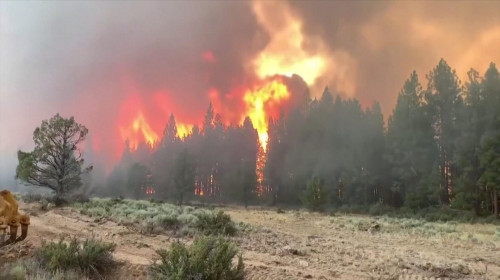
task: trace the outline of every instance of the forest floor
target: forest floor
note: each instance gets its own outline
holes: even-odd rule
[[[267,279],[271,280],[288,279],[500,279],[500,227],[489,224],[434,223],[416,220],[348,215],[330,216],[302,211],[287,211],[280,213],[270,208],[258,208],[226,207],[221,209],[230,215],[235,222],[242,222],[249,225],[250,230],[233,238],[242,251],[247,273],[247,279]],[[42,213],[36,203],[29,204],[21,203],[21,210],[31,215],[31,224],[28,239],[0,250],[4,260],[11,261],[21,256],[30,256],[43,240],[57,240],[63,235],[82,239],[94,237],[118,244],[114,257],[124,264],[116,274],[116,279],[148,279],[147,272],[157,249],[166,248],[178,238],[171,235],[145,235],[130,227],[105,219],[97,219],[82,215],[71,207],[56,208]],[[192,242],[192,238],[184,237],[181,241]]]

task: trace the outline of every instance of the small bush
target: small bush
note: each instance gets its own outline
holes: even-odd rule
[[[72,203],[85,203],[90,201],[89,197],[86,195],[82,193],[77,193],[73,194],[68,197],[68,201]]]
[[[205,209],[196,208],[187,206],[181,207],[167,203],[160,203],[141,200],[120,199],[110,199],[93,198],[89,202],[72,204],[72,206],[78,209],[81,214],[87,215],[93,217],[101,217],[123,224],[134,226],[141,232],[160,234],[170,230],[178,233],[195,231],[199,215],[212,212]]]
[[[38,262],[31,259],[23,259],[17,261],[14,263],[9,263],[2,266],[0,264],[0,279],[17,280],[33,279],[40,280],[74,280],[72,279],[88,280],[89,278],[84,275],[80,272],[76,270],[69,270],[63,271],[59,270],[55,271],[48,270],[48,269],[42,266]]]
[[[373,216],[378,216],[383,215],[394,212],[394,209],[391,207],[381,202],[379,202],[377,203],[372,205],[369,210],[369,214]]]
[[[338,212],[342,213],[355,214],[365,214],[369,211],[368,210],[366,205],[361,205],[357,204],[351,205],[343,204],[338,210]]]
[[[20,194],[20,198],[23,202],[28,203],[41,202],[46,199],[46,196],[40,194],[30,193],[23,193],[25,194]]]
[[[21,200],[26,203],[40,203],[42,206],[42,210],[47,210],[46,207],[49,203],[55,206],[62,206],[68,203],[68,201],[64,198],[59,197],[59,198],[52,195],[47,194],[25,193],[26,194],[21,194]]]
[[[2,273],[0,273],[0,279],[24,280],[27,279],[27,275],[26,268],[21,264],[15,264],[10,267],[6,267],[2,268]]]
[[[238,256],[238,261],[237,266],[233,265],[233,260],[238,253],[235,245],[226,239],[219,237],[209,237],[198,237],[191,246],[187,247],[180,242],[176,242],[171,245],[170,250],[158,250],[157,252],[159,259],[154,262],[151,267],[151,272],[154,279],[179,280],[240,280],[244,279],[244,265],[241,255]]]
[[[323,211],[323,208],[327,202],[328,194],[327,190],[319,178],[315,177],[307,183],[306,189],[301,199],[303,203],[309,210],[314,211]]]
[[[224,213],[223,211],[220,211],[215,214],[211,213],[202,213],[197,215],[198,219],[195,226],[199,231],[206,235],[231,235],[229,236],[236,235],[237,229],[234,223],[229,215]]]
[[[41,247],[36,254],[36,258],[42,266],[52,271],[63,270],[78,270],[90,277],[99,277],[107,270],[108,270],[115,265],[115,261],[113,260],[112,253],[116,247],[115,244],[107,243],[92,239],[86,240],[81,243],[75,239],[67,243],[62,239],[58,242],[43,242]]]

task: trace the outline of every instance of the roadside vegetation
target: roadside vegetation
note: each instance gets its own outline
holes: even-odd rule
[[[42,242],[41,248],[37,249],[33,258],[20,260],[3,268],[0,274],[0,279],[39,279],[43,280],[47,279],[102,279],[109,275],[117,265],[112,254],[116,246],[114,244],[92,239],[81,241],[74,239],[69,241],[61,239],[57,242]]]
[[[387,216],[392,218],[424,220],[430,222],[449,222],[472,223],[491,223],[496,225],[500,225],[500,220],[493,215],[485,216],[480,216],[470,211],[454,209],[448,206],[436,206],[419,209],[413,209],[405,207],[399,208],[391,207],[382,203],[378,203],[371,206],[356,205],[350,206],[345,205],[341,207],[332,209],[329,212],[333,214],[337,213],[346,214],[361,214],[373,216]]]
[[[187,246],[180,242],[175,242],[171,245],[169,250],[157,250],[157,260],[151,265],[151,273],[154,279],[177,280],[192,280],[196,279],[203,280],[240,280],[244,279],[244,265],[242,255],[237,255],[238,251],[235,245],[227,239],[220,237],[209,236],[205,237],[203,236],[194,240],[193,245]]]
[[[245,225],[237,225],[231,220],[230,216],[221,211],[217,211],[189,206],[178,206],[167,203],[141,200],[119,199],[111,199],[93,198],[87,202],[79,203],[75,203],[71,206],[76,208],[80,213],[92,217],[109,219],[120,224],[135,226],[145,233],[163,233],[170,230],[182,235],[193,235],[200,233],[207,235],[234,235],[237,231],[237,226],[243,227]]]

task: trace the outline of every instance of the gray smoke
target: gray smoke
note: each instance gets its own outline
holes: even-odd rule
[[[167,93],[170,104],[168,108],[181,120],[200,123],[210,100],[208,93],[213,87],[219,91],[222,105],[233,106],[231,97],[225,95],[255,80],[254,73],[248,69],[248,64],[269,42],[270,35],[259,25],[253,12],[251,2],[237,1],[161,1],[17,2],[1,1],[0,6],[0,183],[11,182],[16,162],[15,154],[17,149],[31,149],[32,130],[44,120],[59,112],[66,116],[74,115],[78,121],[86,125],[98,140],[99,152],[108,163],[116,160],[117,120],[123,103],[130,95],[137,94],[146,109],[166,120],[169,114],[157,108],[155,96],[159,92]],[[323,77],[318,82],[342,95],[359,97],[363,105],[369,105],[376,100],[380,101],[386,117],[392,111],[398,91],[412,70],[417,69],[425,86],[424,76],[443,57],[456,69],[460,77],[464,77],[470,66],[484,73],[489,61],[500,62],[500,2],[494,1],[385,2],[373,1],[293,1],[287,3],[296,17],[302,21],[304,35],[321,38],[333,54],[342,53],[350,58],[344,65],[347,75],[335,78]],[[202,57],[209,50],[216,60],[211,63]],[[342,92],[342,84],[352,85],[354,92]],[[318,96],[322,93],[315,87],[312,95]]]

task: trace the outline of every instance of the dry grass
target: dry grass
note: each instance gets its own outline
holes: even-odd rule
[[[239,246],[245,263],[246,279],[274,280],[287,279],[428,279],[434,278],[469,279],[500,279],[500,227],[492,224],[475,224],[455,222],[430,222],[420,219],[405,219],[382,216],[344,215],[338,213],[332,216],[300,210],[287,210],[277,214],[277,209],[255,207],[247,209],[240,207],[221,207],[237,223],[242,222],[249,227],[238,227],[239,233],[230,239]],[[176,206],[140,201],[131,201],[107,210],[105,201],[102,206],[88,207],[89,212],[104,213],[90,217],[79,213],[85,208],[57,208],[33,217],[30,235],[31,240],[55,238],[61,234],[77,235],[81,241],[93,235],[117,243],[115,258],[124,262],[127,271],[117,279],[126,279],[127,274],[134,279],[148,279],[147,269],[158,248],[167,248],[170,244],[180,241],[189,245],[194,240],[189,236],[173,236],[171,230],[159,235],[146,234],[135,227],[143,225],[139,218],[148,218],[151,213],[168,213],[172,207],[178,211]],[[130,210],[135,213],[124,217],[117,214],[119,209],[123,212]],[[138,218],[131,226],[123,224]],[[190,218],[192,214],[182,212],[178,216],[184,214]],[[123,219],[120,225],[113,221],[119,221]],[[193,209],[209,212],[205,209]]]

